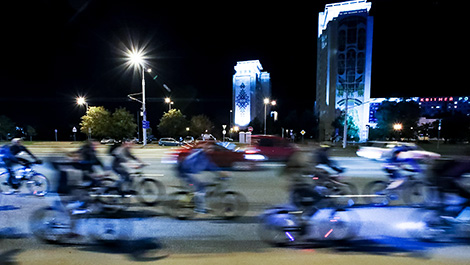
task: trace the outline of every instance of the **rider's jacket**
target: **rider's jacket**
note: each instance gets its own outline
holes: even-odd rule
[[[191,154],[190,154],[183,160],[179,166],[180,171],[184,173],[188,173],[195,174],[204,171],[219,171],[220,169],[219,167],[212,162],[204,151],[205,150],[199,149],[194,149]]]

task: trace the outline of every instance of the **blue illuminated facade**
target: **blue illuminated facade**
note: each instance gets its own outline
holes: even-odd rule
[[[369,110],[371,75],[373,27],[373,17],[369,16],[371,4],[364,0],[359,0],[330,4],[326,5],[324,12],[319,12],[317,48],[317,73],[316,96],[316,111],[319,118],[319,134],[320,140],[327,140],[334,136],[335,131],[331,124],[348,105],[348,116],[353,117],[355,124],[360,128],[359,137],[362,142],[368,139]]]
[[[258,119],[261,123],[264,119],[264,106],[263,99],[271,97],[271,92],[270,73],[262,71],[263,69],[259,60],[252,60],[248,61],[243,61],[237,62],[237,64],[234,68],[236,72],[233,77],[233,106],[234,124],[242,129],[247,128],[250,123],[255,119]]]

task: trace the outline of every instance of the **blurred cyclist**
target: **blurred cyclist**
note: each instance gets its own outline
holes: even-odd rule
[[[66,169],[69,167],[80,170],[82,174],[82,181],[81,186],[92,186],[97,184],[97,180],[96,180],[91,176],[94,172],[93,166],[98,166],[105,170],[106,170],[102,162],[98,158],[96,154],[96,142],[92,140],[87,140],[84,145],[77,150],[68,154],[73,160],[53,162],[53,166],[59,171],[58,193],[63,194],[68,194],[71,192],[71,188],[68,183],[68,178]]]
[[[469,187],[468,178],[470,175],[470,157],[458,157],[460,158],[447,159],[443,159],[435,162],[441,162],[435,164],[431,170],[430,179],[431,183],[435,185],[439,192],[439,196],[440,202],[446,204],[445,199],[445,193],[452,193],[458,195],[463,198],[470,199],[470,191]]]
[[[16,156],[22,152],[26,152],[31,158],[35,160],[35,163],[41,164],[43,162],[32,154],[22,143],[22,138],[13,138],[10,145],[4,145],[1,152],[2,154],[1,159],[3,162],[4,166],[8,173],[8,177],[7,182],[12,189],[11,193],[16,192],[19,187],[19,184],[14,175],[12,168],[15,164],[26,164],[29,160]]]
[[[331,147],[328,145],[322,144],[319,148],[314,151],[314,156],[315,166],[324,165],[332,169],[338,173],[341,173],[345,171],[345,169],[337,165],[337,163],[329,158],[329,151]]]
[[[201,213],[206,213],[205,204],[205,187],[204,183],[196,179],[193,175],[205,171],[221,171],[221,169],[211,161],[209,155],[213,150],[212,144],[208,142],[204,142],[192,150],[190,154],[182,161],[178,165],[178,172],[177,176],[189,185],[195,187],[195,197],[196,207],[195,211]]]
[[[387,164],[384,166],[384,170],[388,173],[389,177],[392,182],[388,185],[387,189],[393,189],[398,188],[401,184],[405,182],[406,178],[406,174],[404,174],[404,171],[419,173],[423,172],[422,168],[421,168],[416,159],[410,158],[401,158],[400,155],[401,153],[406,152],[410,150],[410,148],[403,146],[397,146],[392,149],[392,153],[390,158],[386,160]]]
[[[122,192],[129,192],[130,185],[129,184],[131,180],[130,178],[130,174],[126,168],[124,164],[130,160],[136,160],[140,165],[139,167],[146,165],[143,161],[131,154],[131,149],[134,142],[126,140],[121,145],[113,149],[111,153],[113,157],[112,165],[112,169],[119,175],[121,179],[119,184]]]

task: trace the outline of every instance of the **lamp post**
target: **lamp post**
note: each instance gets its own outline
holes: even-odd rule
[[[399,139],[400,137],[400,133],[403,128],[403,125],[400,123],[396,123],[394,124],[393,125],[393,129],[397,132],[398,136]]]
[[[171,107],[172,104],[174,104],[174,101],[173,103],[169,97],[166,97],[165,100],[165,104],[166,102],[169,106],[169,112],[172,108]]]
[[[131,64],[135,67],[141,67],[142,69],[142,114],[143,112],[142,119],[143,142],[143,146],[146,146],[147,142],[147,130],[149,126],[147,119],[146,106],[145,82],[145,70],[146,72],[145,64],[144,55],[142,50],[134,49],[127,54],[130,65]],[[146,70],[150,73],[151,72],[151,68]]]
[[[264,101],[264,135],[266,135],[266,125],[267,121],[266,123],[267,109],[267,105],[270,104],[273,106],[277,105],[276,104],[276,101],[270,101],[270,99],[269,98],[265,98]]]
[[[76,103],[79,105],[85,105],[86,109],[87,112],[88,108],[88,103],[86,102],[86,98],[81,96],[76,98]]]
[[[79,105],[85,105],[86,109],[86,114],[89,108],[89,106],[87,102],[85,97],[81,96],[80,96],[76,98],[76,103]],[[91,127],[89,127],[88,130],[88,138],[90,141],[91,137]]]

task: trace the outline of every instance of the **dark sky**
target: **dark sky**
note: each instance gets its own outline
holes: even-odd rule
[[[177,2],[172,4],[160,1],[73,0],[65,1],[36,0],[2,3],[2,47],[0,114],[8,116],[20,125],[31,125],[38,129],[40,138],[53,138],[53,129],[59,128],[60,137],[66,141],[73,126],[77,126],[85,110],[76,106],[74,97],[85,94],[90,105],[102,105],[111,110],[121,105],[136,113],[140,105],[126,100],[126,95],[141,91],[140,78],[133,72],[125,69],[120,50],[131,42],[147,46],[150,65],[158,77],[155,81],[147,74],[148,113],[151,126],[155,127],[167,106],[161,101],[166,95],[162,85],[167,84],[172,90],[171,96],[177,107],[187,115],[206,114],[218,124],[228,123],[231,106],[233,68],[237,61],[259,59],[265,71],[271,72],[273,98],[278,100],[280,116],[294,109],[301,111],[314,108],[315,94],[317,19],[325,4],[333,1],[258,3],[239,1],[206,4]],[[465,40],[468,23],[455,1],[433,0],[393,1],[389,0],[372,1],[371,14],[374,18],[374,34],[372,76],[372,97],[403,96],[438,96],[467,95],[461,81],[467,61]]]

